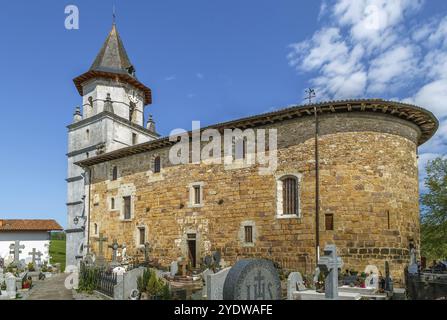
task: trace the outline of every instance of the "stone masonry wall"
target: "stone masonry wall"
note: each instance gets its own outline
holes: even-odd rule
[[[96,223],[100,232],[109,238],[109,245],[113,238],[127,245],[129,254],[137,254],[138,226],[145,226],[153,257],[166,266],[179,257],[187,255],[186,234],[197,233],[197,254],[199,258],[216,250],[220,250],[225,261],[232,263],[243,257],[262,257],[274,260],[287,270],[299,270],[304,273],[311,273],[315,266],[315,214],[314,125],[311,117],[303,117],[270,126],[278,129],[278,170],[274,175],[260,176],[257,167],[224,170],[223,165],[187,165],[173,166],[168,163],[168,148],[95,165],[93,171],[90,226]],[[352,113],[321,116],[320,159],[321,208],[320,215],[320,245],[322,250],[327,243],[335,243],[345,263],[344,269],[355,269],[361,273],[367,264],[375,264],[383,273],[385,260],[389,261],[392,276],[397,280],[402,280],[404,267],[409,261],[409,241],[414,241],[419,249],[419,227],[417,145],[419,129],[409,122],[379,114]],[[276,179],[284,174],[301,175],[300,196],[301,218],[278,219],[276,215]],[[203,182],[204,206],[193,208],[189,207],[189,185],[194,182]],[[123,221],[121,197],[128,195],[132,197],[133,210],[132,219]],[[254,226],[254,245],[246,247],[240,234],[246,222]],[[334,231],[325,231],[325,216],[329,213],[334,215]],[[153,174],[153,158],[158,155],[162,157],[162,172]],[[111,170],[115,164],[119,169],[120,179],[110,182]],[[97,251],[96,235],[90,234],[93,251]],[[111,197],[115,198],[116,210],[110,210]],[[107,259],[112,255],[108,248]]]

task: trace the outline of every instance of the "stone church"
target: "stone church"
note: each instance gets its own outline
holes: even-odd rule
[[[82,98],[82,109],[76,109],[73,123],[69,125],[67,265],[75,265],[88,251],[98,254],[98,236],[108,237],[108,245],[115,239],[121,244],[125,243],[128,255],[139,255],[145,243],[149,243],[152,257],[165,267],[181,256],[187,258],[193,267],[200,267],[204,256],[218,250],[226,263],[231,264],[241,257],[261,257],[271,259],[284,269],[311,273],[316,265],[317,245],[324,249],[325,244],[335,243],[345,264],[343,268],[362,272],[367,265],[374,264],[383,272],[385,261],[389,261],[392,277],[401,280],[404,267],[408,264],[410,245],[420,245],[418,170],[418,147],[431,138],[438,128],[438,121],[429,111],[413,105],[376,99],[337,101],[290,107],[277,111],[209,126],[221,133],[226,129],[277,129],[277,168],[273,174],[260,176],[257,165],[239,165],[227,168],[220,164],[199,163],[171,164],[169,151],[176,142],[158,135],[151,117],[144,123],[144,107],[151,103],[151,90],[139,81],[115,25],[90,69],[73,80]],[[319,210],[316,218],[315,112],[319,117]],[[106,258],[110,259],[111,251],[107,248]]]

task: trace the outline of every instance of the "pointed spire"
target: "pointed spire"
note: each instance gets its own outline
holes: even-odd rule
[[[127,74],[135,78],[135,70],[128,56],[116,27],[115,20],[115,13],[114,15],[112,29],[109,34],[101,49],[91,67],[90,66],[90,71],[100,71],[123,74]]]
[[[75,112],[73,116],[73,121],[74,123],[78,122],[82,120],[82,116],[80,107],[76,107]]]
[[[149,115],[149,117],[146,124],[146,128],[150,131],[154,133],[156,133],[155,123],[153,119],[152,115]]]
[[[104,111],[112,113],[114,113],[113,107],[113,103],[111,99],[110,93],[107,93],[107,95],[106,99],[104,103]]]

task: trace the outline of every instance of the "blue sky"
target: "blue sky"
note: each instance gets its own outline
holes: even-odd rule
[[[199,120],[205,125],[264,112],[302,102],[304,88],[314,86],[320,99],[336,99],[362,97],[378,97],[413,102],[431,110],[442,120],[438,135],[421,148],[421,166],[434,157],[445,154],[447,137],[447,60],[447,0],[412,1],[408,0],[333,0],[329,1],[267,0],[115,1],[26,1],[2,2],[0,9],[0,58],[2,62],[0,135],[3,139],[0,161],[0,218],[55,218],[65,226],[67,126],[71,121],[74,108],[82,102],[71,80],[89,68],[111,28],[113,2],[116,3],[117,24],[130,58],[136,67],[138,78],[153,90],[154,103],[145,111],[154,115],[159,133],[165,135],[175,128],[190,128],[192,120]],[[65,30],[65,7],[70,4],[77,5],[80,11],[80,30]]]

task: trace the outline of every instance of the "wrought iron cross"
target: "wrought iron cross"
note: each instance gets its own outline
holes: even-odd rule
[[[113,253],[112,254],[112,261],[115,262],[117,261],[117,250],[120,248],[122,248],[122,245],[119,245],[116,239],[114,239],[112,245],[107,246],[112,249]]]

